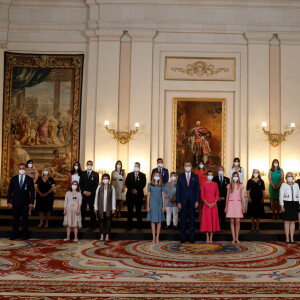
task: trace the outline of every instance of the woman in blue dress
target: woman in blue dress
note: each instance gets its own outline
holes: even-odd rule
[[[148,184],[147,210],[148,211],[147,220],[151,221],[151,226],[153,238],[153,242],[159,242],[159,237],[161,226],[161,222],[165,220],[164,214],[165,210],[165,197],[163,184],[162,179],[160,172],[155,172],[152,177],[152,180],[150,184]]]

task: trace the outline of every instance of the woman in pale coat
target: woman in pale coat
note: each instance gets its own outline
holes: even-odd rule
[[[292,172],[288,172],[285,177],[286,178],[286,182],[282,184],[280,188],[279,201],[283,215],[285,225],[286,243],[294,243],[295,221],[299,220],[298,219],[298,207],[300,203],[300,190],[298,185],[294,181],[294,177]]]

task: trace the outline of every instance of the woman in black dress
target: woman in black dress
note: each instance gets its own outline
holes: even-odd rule
[[[260,220],[264,215],[264,210],[265,188],[265,184],[263,180],[262,180],[258,169],[254,169],[252,174],[252,178],[248,180],[246,191],[247,189],[248,205],[248,215],[251,219],[252,223],[252,231],[257,230],[255,231],[259,231],[259,224]],[[255,220],[256,222],[256,227],[255,224]]]
[[[36,192],[36,209],[39,213],[40,219],[40,223],[38,226],[39,228],[43,227],[43,223],[43,222],[45,218],[45,225],[44,227],[47,228],[50,214],[53,208],[54,196],[55,182],[53,178],[49,176],[49,170],[46,166],[42,171],[42,176],[38,178],[35,184]]]

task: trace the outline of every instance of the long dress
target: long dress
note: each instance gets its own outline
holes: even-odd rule
[[[280,183],[282,174],[282,169],[277,170],[271,171],[271,179],[274,185],[276,186]],[[276,190],[275,191],[270,183],[269,186],[269,195],[270,199],[279,199],[279,194],[280,188]]]
[[[247,191],[250,191],[250,197],[252,201],[252,203],[248,202],[248,209],[247,213],[248,217],[253,218],[263,218],[264,214],[264,205],[261,200],[262,200],[263,196],[263,191],[265,190],[265,186],[264,181],[260,178],[257,182],[253,181],[255,180],[249,179],[247,185]]]
[[[161,222],[165,220],[165,217],[162,211],[163,205],[162,193],[164,192],[164,187],[159,187],[158,185],[152,186],[149,182],[148,187],[148,192],[150,192],[151,193],[149,202],[150,209],[150,213],[147,214],[147,220],[156,223]]]
[[[203,169],[200,169],[196,170],[195,174],[198,175],[199,179],[199,184],[201,188],[202,186],[202,184],[207,181],[206,173]]]
[[[40,212],[48,212],[52,211],[53,207],[54,199],[54,193],[53,191],[50,193],[45,197],[41,197],[38,192],[37,194],[36,192],[36,210]],[[36,184],[40,192],[43,194],[47,193],[52,187],[52,185],[56,183],[55,182],[53,178],[49,177],[45,182],[42,177],[39,177],[36,182],[35,184]]]
[[[122,200],[122,190],[124,185],[123,184],[123,178],[124,170],[120,171],[122,172],[114,171],[113,174],[113,179],[112,184],[115,190],[116,195],[116,199],[118,200]]]
[[[63,225],[66,227],[77,228],[82,228],[82,224],[81,211],[78,216],[76,213],[80,204],[82,204],[82,196],[80,192],[77,192],[77,193],[73,195],[71,191],[68,191],[65,196],[64,208],[68,209],[67,210],[67,213],[64,217],[64,221]]]
[[[212,232],[219,231],[220,229],[219,222],[218,209],[217,204],[212,208],[210,208],[205,202],[203,205],[202,212],[200,230],[202,232]],[[211,204],[215,202],[219,197],[219,193],[218,186],[216,182],[204,182],[202,186],[201,193],[201,200],[205,199],[207,203]]]
[[[226,218],[243,218],[242,205],[241,192],[244,188],[243,184],[239,184],[239,186],[235,185],[234,190],[235,191],[231,192],[231,187],[229,183],[227,186],[227,187],[229,195],[228,209],[226,214]]]

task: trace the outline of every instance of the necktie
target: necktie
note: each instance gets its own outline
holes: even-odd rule
[[[135,177],[135,181],[137,181],[138,174],[136,172]]]
[[[88,180],[90,176],[90,172],[88,172]]]
[[[220,180],[220,184],[222,187],[223,183],[223,177],[221,175]]]
[[[20,183],[20,189],[22,189],[23,183],[23,176],[21,176]]]
[[[190,178],[190,174],[188,172],[187,177],[187,185],[189,188]]]

